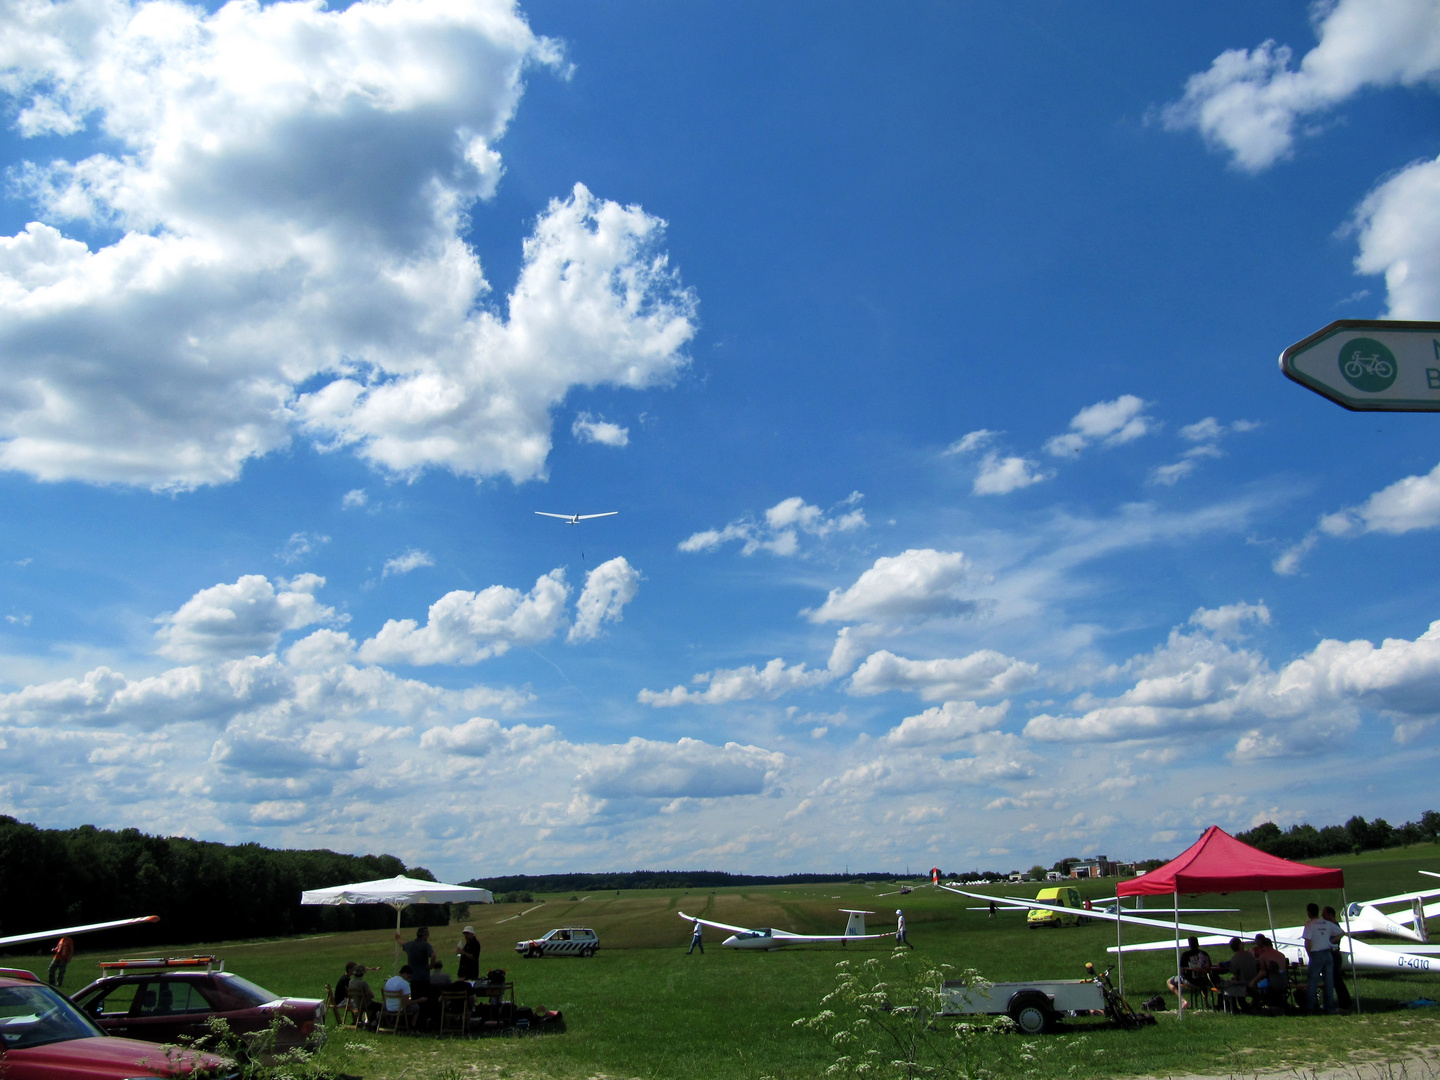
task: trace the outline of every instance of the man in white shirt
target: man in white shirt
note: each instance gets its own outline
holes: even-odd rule
[[[400,968],[399,974],[386,981],[383,988],[387,995],[384,1002],[386,1011],[393,1014],[403,1008],[412,1019],[418,1014],[419,1005],[411,1000],[410,996],[412,969],[408,964]],[[394,993],[402,995],[398,1000],[388,995]]]
[[[1321,917],[1319,906],[1313,902],[1307,905],[1308,920],[1303,928],[1302,935],[1307,953],[1308,981],[1305,1007],[1307,1012],[1314,1012],[1318,1005],[1317,991],[1322,978],[1324,985],[1324,1006],[1326,1013],[1335,1013],[1334,972],[1333,942],[1339,940],[1342,931],[1338,926]]]

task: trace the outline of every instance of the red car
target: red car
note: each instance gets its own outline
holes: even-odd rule
[[[7,1080],[126,1080],[130,1078],[186,1076],[199,1068],[231,1080],[239,1077],[238,1069],[218,1056],[186,1050],[163,1051],[152,1043],[107,1036],[62,995],[32,978],[0,977],[0,1075]]]
[[[139,962],[120,969],[123,973],[101,977],[72,996],[73,1003],[106,1033],[157,1043],[187,1042],[213,1034],[208,1022],[214,1017],[225,1019],[234,1033],[249,1037],[269,1030],[277,1017],[284,1021],[277,1028],[273,1052],[280,1053],[298,1047],[315,1050],[325,1039],[326,1006],[321,999],[283,998],[237,975],[208,966],[186,969],[171,961]]]

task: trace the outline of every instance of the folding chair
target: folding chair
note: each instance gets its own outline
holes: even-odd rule
[[[341,1020],[342,1026],[358,1028],[365,1020],[365,1004],[362,990],[352,990],[347,993],[346,1002]]]
[[[467,990],[462,988],[443,991],[439,997],[439,1034],[443,1036],[449,1031],[463,1036],[468,1033],[468,1025],[471,1003],[471,993]]]
[[[390,1031],[398,1035],[402,1029],[407,1032],[412,1030],[410,1013],[405,1000],[406,996],[402,991],[382,990],[383,1005],[376,1028],[377,1032]]]

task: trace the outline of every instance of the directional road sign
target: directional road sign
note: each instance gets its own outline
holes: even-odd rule
[[[1357,411],[1440,411],[1440,322],[1338,320],[1283,351],[1280,357],[1281,370],[1287,377],[1346,408]]]

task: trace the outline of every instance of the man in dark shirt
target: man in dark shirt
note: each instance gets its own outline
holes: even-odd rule
[[[1198,938],[1191,936],[1188,941],[1189,948],[1179,956],[1180,973],[1178,977],[1173,976],[1168,980],[1171,990],[1176,993],[1180,1010],[1188,1007],[1183,995],[1184,988],[1196,991],[1209,989],[1211,962],[1209,955],[1199,947]]]

